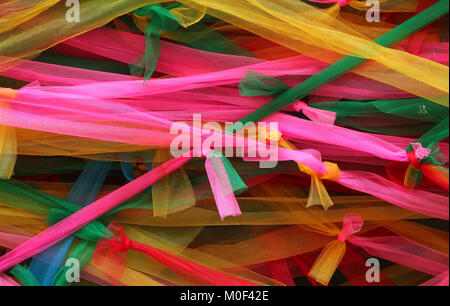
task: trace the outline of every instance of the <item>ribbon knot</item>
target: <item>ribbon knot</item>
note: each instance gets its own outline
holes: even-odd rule
[[[406,153],[411,164],[416,170],[420,170],[422,165],[421,161],[425,158],[430,155],[431,151],[431,149],[427,148],[423,148],[422,144],[419,142],[415,142],[417,143],[411,143],[411,147],[414,149]]]
[[[344,217],[341,231],[337,237],[337,240],[341,242],[345,242],[350,236],[360,231],[364,223],[360,215],[351,213],[347,213]]]
[[[146,255],[161,264],[174,271],[181,277],[194,284],[200,284],[228,286],[254,286],[258,284],[229,275],[202,265],[158,248],[135,241],[130,240],[126,235],[121,225],[112,222],[108,228],[118,236],[114,238],[106,241],[99,242],[93,256],[94,263],[100,271],[104,272],[113,285],[122,285],[120,281],[126,269],[126,257],[124,253],[128,250],[131,249]],[[109,252],[104,251],[109,250]]]
[[[122,238],[114,237],[116,238],[112,238],[109,243],[110,243],[113,248],[112,249],[110,252],[127,252],[132,246],[132,241],[127,237]]]
[[[297,101],[299,102],[296,102],[293,106],[296,111],[299,112],[306,108],[307,107],[309,106],[304,102],[302,101]]]
[[[351,236],[360,231],[363,225],[363,221],[360,215],[352,213],[348,213],[344,215],[342,228],[338,235],[336,240],[334,240],[327,244],[320,254],[318,258],[317,258],[308,275],[310,277],[324,285],[328,285],[329,282],[344,256],[346,251],[346,242],[348,239],[351,243]],[[334,230],[328,234],[335,234]]]
[[[413,148],[407,152],[407,156],[409,161],[409,165],[405,174],[404,180],[404,184],[407,188],[412,189],[418,184],[419,184],[422,178],[423,161],[428,158],[432,152],[432,150],[428,148],[424,148],[420,142],[410,143],[410,148]]]
[[[144,73],[144,82],[150,78],[155,70],[161,51],[161,47],[160,34],[168,33],[178,28],[179,22],[177,18],[170,13],[169,9],[174,6],[163,7],[157,4],[146,6],[134,11],[135,15],[139,19],[146,19],[150,16],[150,20],[147,25],[145,30],[146,42],[144,55],[140,61],[136,66],[131,65],[130,67],[132,74],[140,74]]]
[[[124,231],[122,227],[121,226],[118,230],[117,236],[108,240],[101,242],[101,249],[108,249],[108,250],[105,255],[109,255],[113,254],[117,252],[126,253],[129,249],[133,248],[133,241],[128,238]]]
[[[306,174],[310,175],[311,179],[311,185],[308,199],[306,207],[317,205],[322,205],[324,209],[327,209],[333,205],[333,203],[322,181],[324,179],[333,181],[337,181],[341,176],[341,172],[337,164],[332,163],[328,162],[324,162],[324,170],[322,174],[316,172],[310,168],[304,165],[298,164],[300,170]]]
[[[334,125],[337,115],[335,112],[319,109],[312,107],[309,106],[309,105],[302,101],[298,101],[293,105],[294,109],[298,112],[302,111],[304,115],[310,119],[312,121],[321,123],[325,124]]]
[[[326,162],[323,162],[324,166],[324,170],[322,174],[316,172],[307,166],[301,165],[301,171],[311,176],[316,176],[320,179],[322,180],[324,179],[334,181],[340,180],[339,179],[341,175],[341,171],[337,164],[324,161]]]
[[[341,175],[341,171],[337,164],[325,161],[324,163],[323,163],[325,167],[324,171],[320,177],[320,179],[326,179],[332,181],[336,181],[340,179]]]
[[[327,209],[333,205],[333,203],[326,189],[321,180],[324,179],[336,181],[340,178],[341,172],[337,164],[326,162],[323,163],[324,167],[324,171],[322,173],[318,173],[308,167],[304,165],[299,161],[296,161],[300,171],[307,174],[311,176],[311,183],[308,200],[307,201],[306,208],[315,205],[322,205],[324,209]],[[295,146],[288,141],[284,139],[280,133],[276,130],[265,130],[266,135],[266,139],[273,137],[278,140],[280,146],[286,149],[293,150],[298,150]]]
[[[240,82],[239,86],[240,94],[243,96],[265,96],[270,95],[275,96],[279,95],[288,90],[290,87],[280,80],[254,71],[249,70]],[[333,125],[336,119],[336,113],[329,111],[309,107],[305,102],[299,101],[294,104],[294,109],[298,112],[303,111],[304,115],[312,121]]]

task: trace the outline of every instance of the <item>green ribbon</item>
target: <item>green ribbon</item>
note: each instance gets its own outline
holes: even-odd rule
[[[15,265],[10,271],[10,273],[16,277],[18,279],[22,286],[40,286],[40,284],[38,281],[28,268],[21,265]]]
[[[283,82],[276,78],[270,77],[261,73],[256,72],[249,69],[241,80],[239,84],[239,91],[242,96],[277,96],[281,94],[290,88],[290,87]]]
[[[399,136],[416,136],[424,133],[440,122],[448,117],[448,108],[422,98],[411,98],[409,99],[398,99],[337,101],[309,103],[308,106],[336,113],[336,124],[354,128],[364,131],[375,133]],[[393,125],[373,126],[364,118],[374,118],[378,120],[384,120],[388,123],[393,121]],[[398,117],[410,119],[414,121],[399,125],[397,123]]]
[[[228,132],[234,132],[245,126],[251,122],[257,122],[266,117],[284,108],[298,100],[303,98],[318,89],[356,68],[368,61],[367,59],[356,57],[351,55],[347,55],[314,75],[308,78],[301,83],[289,89],[278,95],[272,100],[238,121],[233,126],[229,128]],[[442,0],[428,8],[399,25],[395,28],[375,39],[374,42],[382,46],[392,46],[436,20],[449,13],[449,1]]]
[[[161,52],[161,44],[160,35],[174,30],[179,27],[179,22],[177,18],[169,12],[169,10],[180,5],[179,3],[167,6],[165,8],[160,5],[152,5],[146,6],[134,11],[135,14],[139,16],[150,16],[150,21],[149,21],[145,32],[146,38],[146,46],[144,55],[138,66],[130,66],[131,74],[140,74],[144,73],[144,82],[150,78],[154,72]]]

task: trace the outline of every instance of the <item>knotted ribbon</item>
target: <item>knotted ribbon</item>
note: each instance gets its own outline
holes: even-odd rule
[[[447,162],[445,156],[439,152],[438,142],[439,142],[449,137],[449,118],[447,117],[417,140],[417,141],[408,145],[406,150],[409,162],[409,165],[404,178],[404,184],[407,188],[412,189],[421,181],[423,174],[425,176],[439,186],[449,191],[448,168],[440,167]]]
[[[332,276],[339,265],[346,252],[346,241],[354,234],[360,231],[363,225],[363,221],[360,215],[351,213],[347,213],[344,217],[341,231],[330,233],[336,235],[337,239],[332,241],[326,245],[316,260],[309,273],[308,276],[320,283],[327,286]]]
[[[144,55],[137,66],[130,66],[131,74],[144,74],[144,81],[148,80],[152,75],[156,67],[161,51],[161,46],[160,35],[174,30],[179,26],[179,22],[177,18],[169,12],[170,8],[177,7],[179,4],[170,5],[166,7],[157,4],[146,6],[134,11],[136,18],[141,19],[146,19],[150,18],[145,30],[146,42],[145,51]]]
[[[336,239],[327,244],[320,254],[310,271],[308,275],[312,278],[324,285],[328,284],[333,274],[339,265],[346,251],[346,241],[350,242],[354,246],[362,248],[368,253],[373,256],[394,262],[407,267],[432,275],[438,275],[444,271],[448,271],[448,255],[399,236],[363,237],[354,235],[360,231],[363,225],[363,220],[358,214],[348,213],[344,217],[341,231],[332,223],[317,225],[309,225],[313,230],[329,236],[336,236]]]
[[[337,164],[324,161],[323,163],[325,167],[324,172],[321,174],[314,171],[308,167],[298,163],[300,171],[301,171],[311,176],[311,185],[308,199],[306,207],[317,205],[322,205],[324,209],[327,209],[333,205],[333,203],[322,181],[323,180],[327,180],[336,181],[340,179],[341,172]]]
[[[334,125],[337,115],[335,112],[327,111],[328,110],[323,110],[308,106],[309,105],[302,101],[298,101],[293,105],[294,109],[298,112],[302,111],[304,115],[310,119],[311,121],[332,125]]]
[[[225,274],[189,260],[180,257],[154,247],[130,240],[127,236],[124,230],[120,225],[113,223],[109,228],[112,232],[116,233],[116,237],[107,240],[103,240],[99,242],[95,251],[93,259],[95,265],[105,272],[114,276],[114,282],[118,282],[126,266],[126,258],[125,253],[129,250],[133,250],[145,254],[160,263],[173,270],[182,277],[192,282],[210,285],[231,286],[254,286],[258,284]]]
[[[276,96],[291,88],[283,82],[276,78],[270,77],[260,73],[250,70],[248,70],[245,76],[241,80],[239,86],[240,94],[243,96],[268,96],[266,95]],[[294,104],[294,109],[298,112],[302,111],[304,115],[312,121],[333,125],[336,119],[336,113],[329,111],[315,108],[308,106],[305,102],[299,101]]]
[[[333,203],[322,181],[322,180],[326,179],[327,180],[336,181],[340,178],[341,172],[337,164],[328,162],[323,162],[324,168],[323,173],[319,173],[304,165],[300,161],[296,161],[300,171],[307,174],[311,176],[311,184],[308,198],[307,202],[306,207],[310,207],[316,205],[321,205],[325,210],[332,206]],[[281,147],[292,150],[297,150],[297,148],[291,143],[288,140],[284,139],[278,131],[270,130],[266,132],[266,138],[277,139]]]
[[[242,214],[234,194],[235,192],[240,193],[246,190],[247,187],[238,174],[228,159],[219,152],[213,151],[202,152],[206,156],[205,167],[216,204],[221,220],[228,216],[237,216]]]

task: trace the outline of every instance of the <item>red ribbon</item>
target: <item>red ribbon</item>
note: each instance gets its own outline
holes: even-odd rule
[[[416,157],[416,154],[414,150],[410,150],[412,151],[407,152],[407,156],[409,161],[414,168],[415,169],[419,171],[420,171],[422,166],[422,162],[418,161]]]
[[[178,274],[192,283],[196,285],[236,286],[259,286],[259,284],[249,281],[237,278],[177,256],[170,253],[129,239],[121,226],[115,225],[117,233],[117,237],[104,241],[99,242],[94,253],[94,262],[106,272],[114,277],[116,284],[120,279],[126,266],[125,253],[131,249],[145,254],[162,264],[173,270]]]

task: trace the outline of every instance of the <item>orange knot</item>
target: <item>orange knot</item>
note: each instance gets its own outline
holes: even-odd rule
[[[325,169],[320,179],[324,179],[328,180],[335,181],[339,180],[341,176],[341,171],[337,164],[325,161],[324,163]]]
[[[319,177],[320,180],[324,179],[334,181],[340,180],[339,179],[341,175],[341,171],[336,163],[326,162],[323,162],[325,168],[322,174],[320,174],[316,172],[307,166],[301,165],[301,171],[311,176],[315,176]]]

